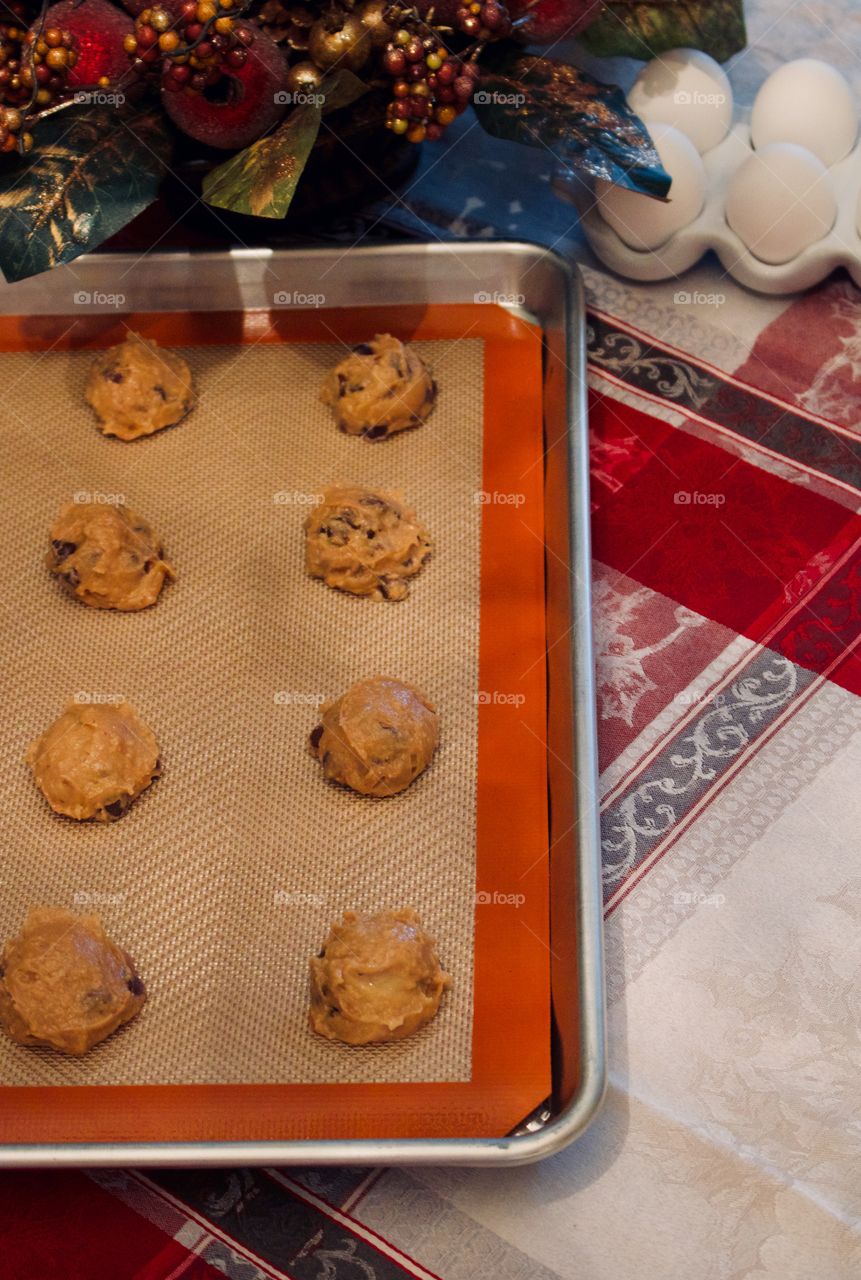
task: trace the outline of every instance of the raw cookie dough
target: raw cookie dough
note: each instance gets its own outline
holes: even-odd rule
[[[0,1023],[15,1042],[26,1045],[44,1045],[79,1057],[138,1014],[147,996],[131,957],[106,936],[98,915],[78,915],[61,908],[39,907],[30,910],[19,934],[6,943],[0,962]]]
[[[441,969],[434,942],[423,929],[418,914],[410,908],[373,914],[344,913],[342,924],[334,924],[321,952],[310,961],[311,981],[310,1027],[322,1036],[354,1046],[403,1039],[434,1019],[444,993],[451,985],[451,977]]]
[[[159,538],[147,521],[125,507],[102,504],[69,504],[63,508],[50,530],[51,548],[46,561],[48,568],[70,588],[76,597],[91,607],[132,611],[145,608],[156,602],[164,582],[176,579],[175,571],[166,559]]]
[[[406,789],[429,764],[439,740],[438,716],[433,705],[414,687],[388,677],[375,677],[356,683],[337,700],[321,707],[322,722],[310,734],[310,749],[321,762],[327,778],[345,785],[362,794],[383,797],[391,796]]]
[[[329,375],[321,391],[322,400],[333,408],[343,431],[372,440],[379,440],[406,428],[418,425],[428,417],[435,403],[437,388],[429,369],[415,351],[390,335],[377,335],[371,342],[360,344]]]
[[[431,550],[430,536],[411,510],[402,503],[399,495],[339,484],[324,489],[323,500],[305,519],[306,551],[306,569],[311,576],[323,579],[329,586],[358,595],[371,595],[374,599],[401,600],[409,594],[407,580],[419,571]]]
[[[54,812],[79,820],[94,819],[104,822],[119,818],[161,772],[158,746],[154,735],[128,703],[98,704],[70,702],[63,714],[28,748],[25,759],[32,768],[35,780]]]
[[[156,341],[130,332],[123,343],[107,349],[98,356],[91,367],[85,390],[86,399],[98,415],[102,433],[128,441],[148,435],[179,422],[194,405],[194,395],[191,373],[185,361],[174,352],[160,347]]]

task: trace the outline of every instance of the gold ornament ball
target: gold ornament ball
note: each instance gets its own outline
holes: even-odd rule
[[[357,13],[364,28],[368,31],[372,46],[376,48],[382,48],[393,39],[394,29],[385,22],[384,15],[391,7],[390,0],[365,0]]]
[[[348,15],[339,29],[333,31],[329,29],[324,19],[316,21],[310,31],[309,49],[310,57],[317,66],[325,70],[336,68],[345,68],[355,72],[364,66],[371,52],[371,36],[356,15]]]
[[[286,88],[291,93],[312,93],[319,89],[323,78],[323,72],[313,62],[304,61],[294,65],[288,70],[286,80]]]

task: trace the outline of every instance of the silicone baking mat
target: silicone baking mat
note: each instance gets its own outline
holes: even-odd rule
[[[541,473],[540,348],[535,331],[490,307],[409,312],[153,316],[5,323],[4,450],[13,480],[6,512],[11,533],[0,660],[8,684],[0,747],[0,799],[6,831],[0,935],[9,936],[34,902],[98,911],[113,937],[134,954],[151,995],[141,1017],[80,1061],[0,1041],[0,1140],[32,1140],[33,1105],[53,1138],[331,1136],[504,1132],[548,1092],[549,1051]],[[454,986],[437,1020],[398,1045],[354,1049],[323,1041],[307,1028],[307,961],[343,909],[414,905],[435,937]],[[165,773],[117,824],[77,824],[52,814],[20,761],[23,749],[73,699],[130,701],[157,734]],[[440,709],[442,744],[430,769],[401,796],[375,801],[326,783],[305,745],[319,702],[372,674],[390,674],[419,685]],[[332,591],[303,572],[302,520],[324,485],[340,480],[402,491],[432,531],[435,552],[402,604],[376,603]],[[42,566],[48,524],[67,501],[124,502],[154,523],[180,576],[155,607],[136,615],[89,610],[65,595]],[[436,372],[439,402],[426,426],[376,445],[341,435],[318,395],[323,376],[349,344],[381,330],[411,339]],[[81,396],[93,347],[121,340],[128,327],[181,349],[196,376],[200,404],[180,426],[131,445],[101,437]],[[535,1043],[502,1070],[513,1019]]]

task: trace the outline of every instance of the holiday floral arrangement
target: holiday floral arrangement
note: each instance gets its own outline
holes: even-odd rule
[[[572,34],[591,54],[652,57],[674,46],[697,46],[722,61],[745,45],[742,0],[331,0],[17,0],[0,0],[0,269],[7,280],[19,280],[75,258],[115,234],[153,201],[178,149],[197,148],[209,158],[201,197],[214,208],[266,219],[284,218],[315,146],[325,133],[349,137],[357,122],[404,147],[439,143],[454,120],[469,107],[490,135],[534,146],[565,146],[566,161],[584,172],[662,198],[670,183],[643,124],[627,107],[623,93],[549,54]]]

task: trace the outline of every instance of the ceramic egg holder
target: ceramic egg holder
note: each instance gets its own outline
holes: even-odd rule
[[[837,218],[830,232],[786,263],[771,266],[753,255],[726,222],[724,211],[727,188],[734,173],[751,153],[749,125],[737,122],[722,141],[702,156],[707,182],[706,202],[696,219],[678,231],[654,251],[629,248],[593,205],[581,215],[583,228],[590,245],[601,261],[618,273],[634,280],[651,282],[676,277],[688,270],[710,249],[716,253],[727,273],[746,287],[768,294],[782,294],[803,290],[818,283],[839,266],[846,267],[854,282],[861,288],[861,237],[857,228],[861,182],[861,141],[857,142],[851,153],[828,169],[837,202]]]

